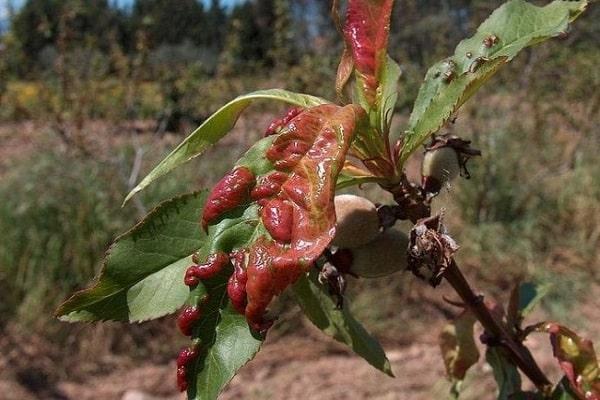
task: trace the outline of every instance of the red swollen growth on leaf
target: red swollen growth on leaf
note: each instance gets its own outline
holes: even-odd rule
[[[254,188],[251,193],[251,198],[256,201],[264,198],[271,197],[277,194],[281,189],[281,185],[286,181],[288,177],[287,173],[277,171],[270,174],[260,178],[257,184]]]
[[[267,230],[274,239],[279,242],[288,243],[291,241],[293,218],[293,208],[289,201],[274,199],[268,202],[263,208],[261,214],[261,219]]]
[[[215,186],[208,197],[203,213],[202,220],[202,227],[206,230],[208,225],[218,217],[224,213],[237,207],[244,203],[248,198],[251,190],[255,183],[255,179],[254,175],[248,168],[242,167],[238,167],[223,177]]]
[[[274,241],[264,237],[255,242],[250,248],[247,267],[248,281],[246,286],[248,301],[245,314],[252,329],[262,332],[266,331],[273,322],[264,317],[271,300],[306,272],[329,244],[335,232],[335,218],[333,199],[338,170],[347,151],[352,136],[357,115],[361,110],[353,106],[342,107],[331,105],[322,105],[303,112],[273,142],[266,155],[278,171],[287,172],[288,176],[281,186],[281,190],[270,199],[262,203],[261,219]]]
[[[191,336],[193,327],[198,320],[200,319],[201,315],[200,308],[196,306],[188,306],[183,309],[180,313],[177,319],[177,325],[182,334],[186,336]]]
[[[292,119],[272,142],[265,156],[273,164],[275,171],[258,178],[254,187],[254,176],[248,171],[240,176],[240,168],[233,171],[221,181],[210,196],[204,221],[212,221],[228,209],[244,201],[246,194],[260,206],[259,213],[261,222],[268,234],[258,237],[254,242],[230,255],[234,266],[234,272],[227,283],[227,292],[233,306],[238,312],[243,313],[252,329],[264,333],[273,323],[265,317],[268,306],[274,297],[299,278],[325,250],[335,234],[335,215],[333,203],[336,179],[352,139],[356,121],[365,115],[361,107],[351,105],[343,107],[329,104],[311,108],[300,113],[290,112],[287,117]],[[235,189],[233,195],[225,189],[233,182],[241,181],[243,190]]]
[[[234,271],[228,282],[227,289],[228,296],[235,310],[241,314],[245,313],[247,302],[246,293],[247,273],[244,268],[246,253],[242,251],[237,251],[231,255],[234,267]]]
[[[176,364],[177,366],[177,385],[180,392],[186,391],[188,386],[187,381],[187,367],[189,363],[196,359],[198,355],[198,349],[195,347],[189,347],[181,350],[177,358]]]
[[[295,108],[290,108],[284,117],[280,119],[273,120],[265,132],[265,137],[270,136],[276,134],[294,118],[304,110],[301,108],[293,107]]]
[[[195,286],[202,280],[210,279],[217,275],[229,262],[229,256],[223,252],[218,252],[208,256],[207,261],[201,264],[192,266],[187,269],[184,280],[185,284],[190,287]]]

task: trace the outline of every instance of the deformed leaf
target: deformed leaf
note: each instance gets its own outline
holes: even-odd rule
[[[307,276],[300,278],[293,287],[295,297],[307,317],[312,323],[326,334],[336,340],[349,346],[355,353],[363,358],[371,365],[390,376],[394,376],[390,364],[378,341],[366,331],[364,327],[354,318],[349,309],[348,304],[341,310],[336,308],[336,303],[317,280],[316,273],[312,272]]]
[[[356,121],[363,116],[362,110],[355,106],[320,105],[305,110],[291,120],[278,135],[265,138],[256,143],[236,164],[233,170],[222,179],[208,196],[202,217],[202,224],[208,231],[207,245],[200,252],[200,260],[218,252],[229,255],[234,267],[200,283],[206,290],[208,301],[201,304],[202,316],[192,335],[197,354],[191,365],[186,364],[187,394],[192,399],[214,398],[240,367],[253,357],[260,345],[263,335],[271,323],[264,315],[272,299],[304,274],[329,243],[335,231],[333,200],[336,180],[351,142]],[[231,324],[235,327],[227,330],[223,324]]]
[[[352,74],[354,67],[352,55],[349,49],[347,41],[345,43],[344,48],[339,65],[338,66],[336,76],[336,93],[340,102],[344,97],[344,89]],[[331,14],[334,24],[340,33],[343,34],[343,29],[339,12],[340,7],[339,0],[332,0]]]
[[[480,355],[474,339],[474,326],[476,319],[470,311],[465,311],[453,321],[445,326],[442,331],[439,338],[440,347],[446,369],[447,374],[450,380],[454,382],[463,380],[469,368],[476,364]]]
[[[597,356],[594,349],[593,343],[589,340],[580,337],[576,333],[565,327],[555,323],[544,323],[539,326],[538,331],[546,332],[550,334],[550,339],[553,349],[554,354],[570,385],[571,390],[578,395],[581,399],[590,400],[600,400],[600,368]]]
[[[420,89],[410,119],[400,159],[401,164],[432,134],[438,131],[454,114],[461,105],[465,102],[494,74],[505,64],[510,61],[524,48],[565,33],[570,23],[586,9],[588,0],[556,0],[542,7],[538,7],[523,0],[510,0],[492,13],[488,19],[480,26],[474,36],[461,42],[457,47],[453,56],[439,62],[430,68]]]
[[[387,55],[387,47],[390,25],[390,17],[393,5],[393,0],[348,0],[346,20],[344,27],[344,33],[347,45],[351,52],[362,94],[370,106],[376,102],[377,89],[380,85],[382,72],[385,66]]]
[[[243,111],[256,100],[277,100],[303,107],[310,107],[328,103],[326,100],[313,96],[291,92],[281,89],[270,89],[257,91],[237,97],[219,109],[195,130],[152,170],[125,198],[124,204],[134,195],[146,187],[155,180],[188,161],[202,154],[207,148],[216,143],[232,129]]]
[[[94,286],[76,293],[58,308],[56,314],[61,320],[70,322],[108,320],[139,322],[156,318],[175,312],[185,301],[188,295],[188,289],[183,283],[185,268],[191,263],[190,256],[205,244],[206,236],[200,228],[199,220],[207,192],[203,191],[178,197],[162,203],[151,212],[137,225],[128,232],[117,238],[108,251],[102,270]]]

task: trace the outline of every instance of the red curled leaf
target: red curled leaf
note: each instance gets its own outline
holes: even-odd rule
[[[247,269],[248,273],[246,318],[255,330],[265,330],[271,323],[262,318],[272,298],[298,279],[320,255],[331,241],[335,232],[335,214],[333,204],[336,180],[351,141],[357,119],[362,115],[362,110],[356,106],[341,107],[333,105],[323,105],[307,110],[293,119],[273,142],[267,153],[267,157],[279,172],[288,172],[287,180],[282,183],[280,191],[263,208],[262,221],[273,240],[265,238],[256,241],[250,249]]]
[[[213,222],[218,216],[239,206],[248,198],[251,190],[255,183],[255,179],[254,175],[248,168],[242,167],[238,167],[229,173],[217,183],[211,192],[206,202],[202,218],[202,227],[206,230],[209,223]]]
[[[572,390],[582,399],[589,400],[600,400],[600,366],[592,342],[581,337],[569,329],[556,323],[543,323],[537,330],[546,332],[550,334],[550,341],[552,345],[554,354],[558,361],[560,366],[569,382]]]
[[[361,82],[364,95],[370,105],[375,102],[377,89],[380,83],[382,69],[386,61],[386,52],[390,26],[390,17],[393,5],[393,0],[349,0],[348,5],[345,24],[343,31],[347,44],[351,51],[353,60]]]
[[[271,197],[279,192],[283,183],[287,180],[288,176],[286,173],[280,172],[274,172],[261,178],[251,193],[251,198],[254,200],[259,200],[264,198]]]
[[[262,229],[257,229],[255,237],[244,246],[232,249],[243,253],[244,257],[232,255],[235,271],[227,284],[227,291],[233,307],[244,314],[253,330],[264,332],[272,323],[263,317],[272,299],[305,273],[330,243],[335,233],[335,215],[333,201],[337,177],[343,165],[358,119],[363,117],[364,111],[358,106],[321,105],[305,110],[298,114],[290,113],[291,118],[275,138],[265,138],[251,149],[237,167],[220,182],[208,201],[212,208],[205,212],[205,221],[215,221],[234,202],[228,199],[235,198],[239,203],[240,191],[236,189],[232,196],[221,182],[243,181],[243,192],[252,187],[246,207],[253,207],[252,200],[258,205],[259,223]],[[264,168],[264,156],[270,163],[270,168]],[[219,197],[218,193],[225,193],[226,200]],[[237,178],[240,170],[244,172],[241,179]],[[260,157],[257,149],[263,149]]]
[[[265,132],[265,137],[276,134],[294,118],[304,110],[298,107],[294,107],[289,109],[284,117],[280,119],[273,120]]]

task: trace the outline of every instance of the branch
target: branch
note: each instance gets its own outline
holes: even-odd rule
[[[448,281],[461,298],[465,304],[473,313],[485,329],[507,352],[510,359],[535,385],[542,393],[547,393],[552,389],[552,385],[540,368],[527,348],[520,342],[514,339],[510,332],[502,322],[497,320],[483,302],[483,296],[476,295],[453,258],[442,275]]]
[[[487,339],[484,343],[489,346],[494,345],[502,346],[506,350],[508,358],[531,380],[542,393],[547,394],[552,390],[552,385],[539,367],[528,349],[517,339],[503,322],[494,316],[483,300],[483,296],[475,294],[468,282],[458,267],[453,256],[459,247],[456,243],[446,232],[439,215],[419,220],[410,233],[410,242],[408,250],[408,269],[420,278],[428,280],[431,285],[435,287],[445,278],[458,294],[467,308],[472,312],[485,329]]]

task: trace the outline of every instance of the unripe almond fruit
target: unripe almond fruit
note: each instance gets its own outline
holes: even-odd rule
[[[459,175],[461,169],[459,160],[459,156],[456,150],[451,147],[442,147],[426,151],[422,165],[422,185],[426,192],[431,193],[435,193],[439,192],[444,184]]]
[[[369,243],[360,247],[352,249],[353,261],[350,271],[360,277],[369,278],[376,278],[386,276],[399,271],[405,270],[407,266],[407,251],[409,240],[408,235],[398,228],[394,227],[380,234],[376,239]]]
[[[353,248],[365,245],[377,237],[380,232],[380,224],[376,206],[366,198],[349,194],[335,196],[334,201],[337,221],[336,226],[336,235],[331,244],[341,248]]]

